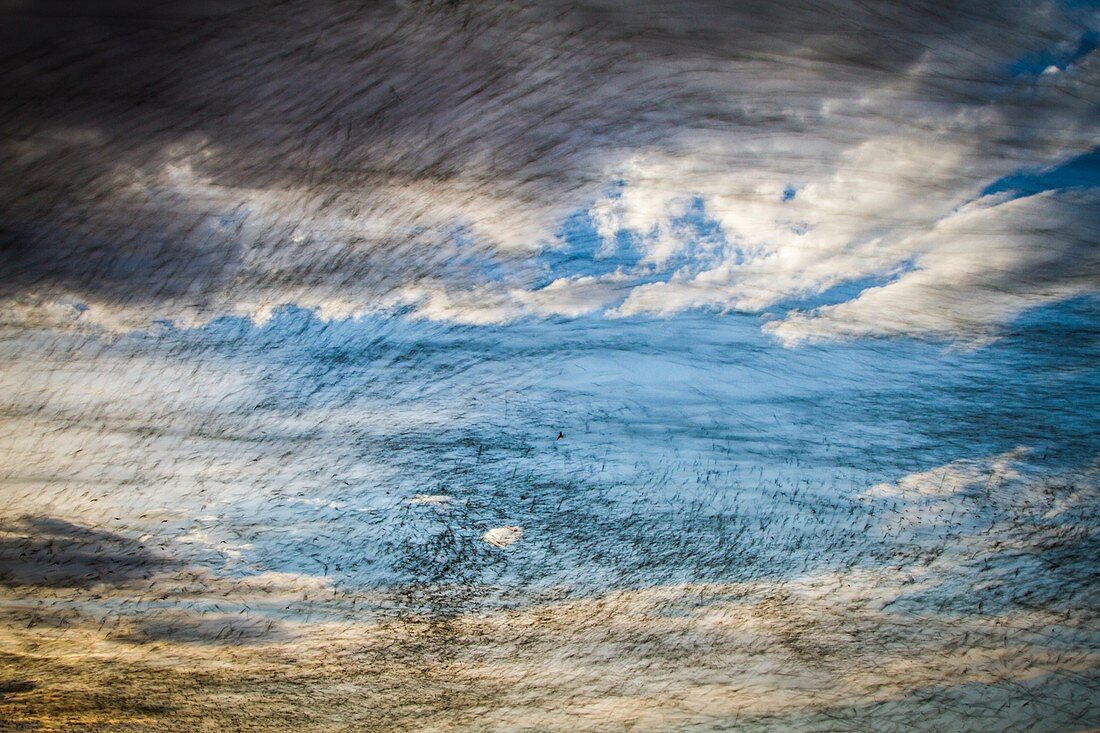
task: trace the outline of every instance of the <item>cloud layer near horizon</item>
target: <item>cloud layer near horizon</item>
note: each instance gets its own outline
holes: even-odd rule
[[[701,1],[675,4],[410,4],[289,3],[263,11],[230,2],[153,10],[120,1],[75,14],[40,3],[8,9],[1,70],[0,209],[4,216],[0,320],[18,327],[141,329],[162,318],[191,326],[228,313],[262,320],[280,305],[295,304],[333,319],[396,309],[421,317],[467,323],[498,323],[529,315],[667,316],[692,307],[765,313],[854,282],[874,284],[835,304],[791,312],[765,326],[785,344],[839,337],[911,334],[981,342],[1027,307],[1098,289],[1100,200],[1094,188],[986,192],[990,185],[1021,170],[1047,171],[1100,146],[1100,54],[1083,41],[1098,27],[1098,11],[1049,3],[968,3],[947,12],[939,3],[724,3]],[[569,251],[578,264],[565,273],[547,267],[539,253]],[[562,229],[577,213],[589,224],[591,243]]]
[[[247,718],[251,729],[330,730],[338,724],[362,730],[644,730],[737,728],[750,731],[913,728],[914,723],[949,730],[1011,728],[1059,731],[1087,728],[1094,719],[1100,649],[1091,558],[1096,554],[1097,464],[1066,472],[1051,469],[1040,452],[1019,448],[1002,454],[962,459],[869,487],[857,497],[839,497],[841,510],[825,523],[846,525],[867,542],[861,553],[886,562],[843,563],[789,577],[611,587],[579,595],[568,585],[524,589],[503,604],[468,602],[449,615],[432,617],[403,600],[399,589],[350,588],[320,575],[268,572],[244,576],[187,563],[189,545],[163,537],[156,552],[125,535],[46,517],[0,517],[0,637],[8,650],[0,665],[7,678],[0,711],[17,724],[130,726],[137,730],[189,730]],[[433,521],[461,523],[462,517],[428,502]],[[768,541],[762,528],[738,542]]]

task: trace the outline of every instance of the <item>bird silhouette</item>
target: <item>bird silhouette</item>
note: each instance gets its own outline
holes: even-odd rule
[[[564,438],[564,436],[563,432],[559,431],[559,433],[556,439],[556,440],[560,440]]]

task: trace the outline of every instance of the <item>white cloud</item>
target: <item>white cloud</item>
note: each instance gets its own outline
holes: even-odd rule
[[[508,547],[520,540],[523,535],[523,529],[518,526],[503,526],[490,529],[482,535],[482,540],[487,543],[496,547],[503,548]]]
[[[1082,211],[1100,212],[1100,196],[1095,192],[1043,193],[1007,202],[999,197],[987,197],[938,222],[931,230],[901,240],[915,258],[914,268],[886,285],[867,289],[854,300],[788,316],[785,320],[770,323],[765,327],[788,345],[825,338],[917,334],[979,342],[993,336],[999,326],[1027,308],[1092,290],[1100,278],[1100,218],[1088,219]]]
[[[609,275],[599,276],[579,276],[568,278],[560,278],[539,289],[530,291],[512,290],[509,295],[528,312],[544,316],[555,315],[577,317],[600,309],[619,297],[617,290],[630,279],[620,271]]]

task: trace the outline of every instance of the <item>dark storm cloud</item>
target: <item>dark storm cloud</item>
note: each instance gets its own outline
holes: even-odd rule
[[[130,620],[128,630],[113,637],[118,640],[140,644],[161,641],[186,644],[235,644],[279,641],[287,638],[285,631],[278,622],[268,619],[247,617],[231,614],[189,612],[174,609],[140,616]]]
[[[52,588],[86,588],[99,585],[122,586],[148,578],[155,573],[178,567],[178,563],[136,540],[99,528],[77,525],[62,519],[49,517],[25,517],[18,520],[6,520],[0,523],[0,584],[8,587],[33,586]]]
[[[1074,42],[1096,19],[1087,11],[1033,3],[852,3],[823,3],[353,3],[94,3],[75,11],[61,3],[15,3],[7,8],[0,70],[4,297],[7,321],[61,326],[80,316],[123,331],[163,317],[191,324],[225,312],[262,316],[281,303],[297,303],[335,318],[407,303],[428,317],[492,323],[527,313],[582,313],[631,293],[617,313],[670,313],[690,306],[759,310],[780,298],[820,290],[847,278],[887,273],[925,253],[901,235],[929,229],[994,179],[1022,165],[1044,165],[1095,145],[1095,59],[1082,58],[1058,80],[1011,79],[1010,64],[1022,55]],[[634,235],[668,285],[631,287],[632,278],[563,280],[555,290],[533,293],[532,253],[551,244],[566,215],[593,205],[604,236]],[[691,244],[672,230],[686,195],[703,198],[730,244],[685,274],[664,267]],[[786,210],[759,209],[760,200],[800,182],[810,189]],[[965,301],[945,304],[942,328],[901,321],[900,331],[952,332]],[[1025,292],[1001,310],[1011,313],[1042,297]],[[602,199],[614,179],[627,183],[624,199]],[[486,259],[504,265],[497,282],[484,281]],[[746,260],[745,251],[775,252],[766,267]],[[791,216],[802,216],[805,240],[790,240]],[[898,156],[932,157],[931,165],[898,166]],[[898,209],[919,197],[934,201],[906,214]],[[1063,247],[1058,234],[1028,246]],[[1078,219],[1096,208],[1091,201],[1069,212]],[[894,196],[873,200],[884,179]],[[1091,288],[1096,263],[1084,262]]]

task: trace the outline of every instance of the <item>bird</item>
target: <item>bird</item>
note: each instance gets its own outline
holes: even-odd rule
[[[556,439],[556,440],[560,440],[564,438],[565,437],[563,432],[559,431],[558,435]]]

